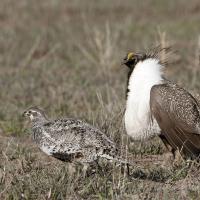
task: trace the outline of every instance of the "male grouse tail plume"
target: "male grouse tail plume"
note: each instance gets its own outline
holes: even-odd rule
[[[184,158],[196,158],[200,156],[200,107],[198,104],[196,99],[187,91],[176,84],[166,80],[163,76],[164,63],[159,60],[159,56],[160,51],[167,50],[169,49],[160,49],[155,52],[147,53],[128,53],[123,63],[129,68],[127,90],[127,99],[125,115],[125,125],[128,136],[129,135],[136,140],[142,140],[150,138],[154,136],[159,136],[162,140],[168,149],[173,154],[174,158],[180,153]]]

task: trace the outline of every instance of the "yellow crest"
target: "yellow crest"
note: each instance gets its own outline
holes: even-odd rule
[[[135,54],[132,52],[131,52],[127,54],[127,60],[129,60],[134,57]]]

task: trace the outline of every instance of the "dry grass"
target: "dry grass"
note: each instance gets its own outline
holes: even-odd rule
[[[131,170],[131,176],[127,177],[121,172],[120,167],[115,167],[110,164],[102,163],[105,169],[100,173],[94,174],[85,179],[82,176],[82,168],[78,165],[75,174],[71,173],[67,164],[50,158],[39,151],[31,141],[21,116],[22,111],[32,105],[38,105],[47,110],[49,115],[53,117],[66,116],[71,116],[84,119],[95,125],[101,129],[120,145],[127,141],[123,124],[123,115],[125,100],[126,68],[120,66],[121,60],[129,50],[142,50],[159,42],[164,46],[171,43],[178,52],[174,58],[176,62],[168,68],[168,76],[192,91],[196,96],[200,88],[199,46],[198,41],[200,30],[199,26],[200,8],[198,0],[193,0],[188,4],[187,0],[169,1],[159,0],[141,1],[121,0],[109,1],[103,0],[99,1],[81,0],[68,1],[54,0],[37,1],[33,0],[2,0],[0,8],[0,112],[0,199],[171,199],[198,199],[200,191],[198,178],[199,168],[197,163],[186,164],[176,169],[166,169],[151,167],[141,168],[134,166]],[[164,147],[158,139],[141,143],[131,143],[129,147],[133,155],[155,155],[163,153]]]

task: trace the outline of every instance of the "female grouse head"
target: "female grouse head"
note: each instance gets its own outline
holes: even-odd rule
[[[24,110],[23,116],[30,119],[32,122],[37,122],[46,121],[47,119],[45,115],[44,111],[36,107],[31,107],[33,108],[30,108],[25,111]]]

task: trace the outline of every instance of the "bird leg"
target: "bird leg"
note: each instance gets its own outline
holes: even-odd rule
[[[76,169],[76,165],[75,167],[74,163],[69,163],[67,167],[68,169],[69,174],[71,177],[74,173],[75,175]]]
[[[128,176],[132,175],[130,173],[130,168],[128,163],[126,164],[127,172],[127,176]]]
[[[164,135],[161,133],[159,136],[162,141],[169,152],[173,152],[173,149]]]
[[[85,163],[84,162],[82,170],[83,172],[83,178],[86,178],[88,176],[87,172],[89,165]]]
[[[164,160],[162,164],[163,167],[167,166],[172,165],[175,158],[174,150],[170,144],[168,142],[166,138],[162,133],[160,136],[159,136],[162,141],[164,144],[167,150],[168,151],[163,154]]]
[[[174,157],[173,166],[177,167],[181,165],[184,160],[179,150],[178,149],[174,151]]]
[[[127,178],[128,177],[131,175],[130,172],[130,164],[128,163],[123,163],[119,164],[122,166],[120,166],[121,172],[122,174],[126,174]],[[118,164],[118,166],[119,166],[119,165]]]
[[[167,151],[164,155],[164,161],[162,165],[163,166],[168,166],[169,164],[175,167],[180,166],[183,161],[183,157],[182,157],[180,152],[179,149],[173,149],[171,145],[168,142],[164,135],[161,134],[160,137],[168,151],[168,153]]]

